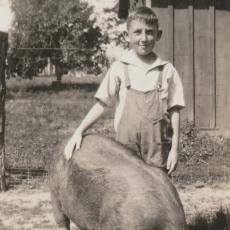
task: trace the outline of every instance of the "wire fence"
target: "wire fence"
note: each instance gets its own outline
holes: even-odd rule
[[[215,164],[210,162],[199,159],[197,159],[198,164],[196,165],[189,162],[184,163],[179,165],[177,172],[172,176],[172,181],[176,183],[182,183],[191,184],[199,182],[212,182],[213,180],[230,181],[230,166],[224,161],[220,159]],[[8,186],[13,189],[19,185],[23,184],[31,186],[37,181],[44,181],[47,177],[48,174],[46,170],[42,169],[34,169],[29,167],[25,168],[12,168],[6,169],[6,175]],[[64,49],[58,48],[41,48],[25,47],[21,47],[17,50],[26,51],[35,51],[35,52],[43,50],[50,51],[58,51]],[[89,52],[93,52],[96,50],[86,49],[81,49],[75,48],[73,49],[65,49],[70,51],[72,50]],[[45,72],[54,74],[54,67],[50,66],[49,69],[44,71]],[[47,57],[40,57],[39,60],[48,60]],[[26,57],[20,57],[18,58],[24,60]],[[55,57],[58,59],[60,57]]]
[[[13,188],[17,188],[18,186],[25,185],[31,187],[35,187],[41,183],[42,183],[47,180],[48,173],[47,171],[43,169],[23,168],[7,168],[6,171],[6,175],[7,187],[11,189]]]
[[[186,172],[184,172],[184,167],[182,170],[178,165],[178,170],[172,175],[171,179],[174,184],[185,184],[183,185],[193,184],[197,186],[203,186],[206,184],[211,184],[217,182],[230,182],[230,167],[224,164],[216,164],[214,165],[204,161],[201,161],[202,164],[197,166],[193,165],[186,165]],[[6,174],[7,188],[14,189],[22,185],[34,188],[47,181],[48,177],[48,171],[44,169],[36,169],[27,167],[29,168],[6,168]]]

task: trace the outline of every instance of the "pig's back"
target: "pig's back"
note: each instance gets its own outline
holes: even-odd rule
[[[116,142],[104,137],[96,135],[87,135],[84,139],[80,150],[74,153],[73,157],[69,162],[65,162],[61,154],[58,165],[56,169],[59,175],[60,185],[60,198],[63,204],[63,208],[70,218],[81,227],[87,229],[117,229],[113,227],[119,223],[121,229],[167,229],[166,223],[170,223],[182,216],[181,221],[183,221],[183,210],[177,192],[165,173],[159,169],[148,166],[139,159],[133,155],[131,151]]]

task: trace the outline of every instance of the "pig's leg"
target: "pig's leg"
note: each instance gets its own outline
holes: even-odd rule
[[[52,192],[51,193],[51,203],[53,208],[53,212],[55,220],[58,226],[58,229],[61,230],[70,230],[70,219],[64,214],[62,210],[60,201],[56,198]]]

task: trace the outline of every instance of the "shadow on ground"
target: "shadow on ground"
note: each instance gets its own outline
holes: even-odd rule
[[[207,217],[206,217],[201,214],[197,214],[192,221],[192,222],[188,227],[189,230],[230,230],[230,214],[229,209],[220,208],[220,210],[216,212],[213,216]]]

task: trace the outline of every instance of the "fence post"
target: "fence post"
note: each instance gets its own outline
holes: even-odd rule
[[[4,142],[5,136],[5,101],[6,89],[5,74],[6,56],[8,45],[8,34],[4,32],[0,32],[0,190],[2,191],[6,191],[5,171],[5,146]]]

